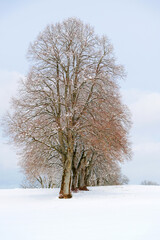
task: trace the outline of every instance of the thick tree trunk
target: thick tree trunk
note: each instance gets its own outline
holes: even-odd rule
[[[59,195],[59,198],[70,198],[72,197],[71,190],[71,174],[72,162],[73,152],[73,148],[70,148],[69,146],[68,151],[67,157],[64,163],[64,166],[62,178],[61,187]]]
[[[67,159],[65,165],[63,172],[61,184],[61,190],[60,188],[59,198],[70,198],[72,197],[71,192],[71,164],[70,159]]]
[[[76,157],[76,150],[78,149],[75,149],[73,158],[72,169],[73,176],[72,177],[72,191],[77,192],[78,192],[80,184],[79,185],[80,170],[83,163],[84,153],[84,149],[82,150],[80,158],[77,160]],[[79,162],[76,164],[74,162],[76,160]]]
[[[78,190],[78,171],[77,170],[72,168],[72,174],[73,172],[72,181],[72,191],[77,192]]]
[[[82,168],[80,173],[79,184],[79,190],[88,191],[90,191],[86,188],[88,187],[85,185],[85,170],[86,169]]]
[[[85,172],[85,179],[84,180],[85,186],[89,186],[89,182],[90,174],[89,169],[90,168],[86,167]]]

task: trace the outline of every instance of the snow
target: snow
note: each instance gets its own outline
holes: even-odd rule
[[[0,239],[5,240],[60,240],[64,239],[67,240],[125,240],[160,240],[160,186],[110,186],[108,187],[91,187],[89,192],[81,192],[73,194],[73,198],[65,200],[63,199],[58,199],[58,195],[59,189],[0,189]]]

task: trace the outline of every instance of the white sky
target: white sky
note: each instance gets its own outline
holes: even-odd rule
[[[132,113],[133,125],[131,133],[131,140],[133,144],[133,149],[134,155],[132,161],[124,165],[123,171],[129,178],[131,184],[137,184],[145,179],[160,182],[160,78],[160,14],[160,1],[156,0],[136,0],[132,1],[122,0],[83,0],[79,1],[71,0],[66,1],[64,0],[55,1],[51,0],[26,0],[22,1],[18,0],[1,0],[0,3],[0,116],[2,116],[9,106],[9,100],[12,95],[16,94],[17,83],[20,77],[26,74],[30,64],[26,61],[26,54],[29,43],[33,41],[39,32],[42,31],[47,24],[63,20],[68,17],[77,17],[95,27],[95,31],[99,34],[106,34],[113,44],[118,62],[124,65],[127,73],[126,81],[121,83],[124,100],[130,108]],[[17,158],[14,150],[7,145],[4,146],[5,138],[0,136],[0,187],[11,187],[20,185],[20,174],[18,173]]]

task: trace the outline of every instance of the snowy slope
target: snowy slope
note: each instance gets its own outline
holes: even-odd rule
[[[90,192],[83,192],[75,193],[72,199],[64,200],[58,199],[58,189],[53,190],[45,189],[24,189],[0,190],[0,240],[63,240],[61,239],[69,240],[127,240],[160,240],[160,186],[116,186],[114,187],[98,187],[90,188]]]

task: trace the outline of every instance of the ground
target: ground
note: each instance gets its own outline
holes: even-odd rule
[[[160,186],[111,186],[109,187],[91,187],[89,192],[81,192],[73,194],[73,198],[65,200],[63,199],[58,199],[58,193],[59,189],[1,189],[0,192],[0,239],[5,240],[63,240],[122,240],[160,240]]]

